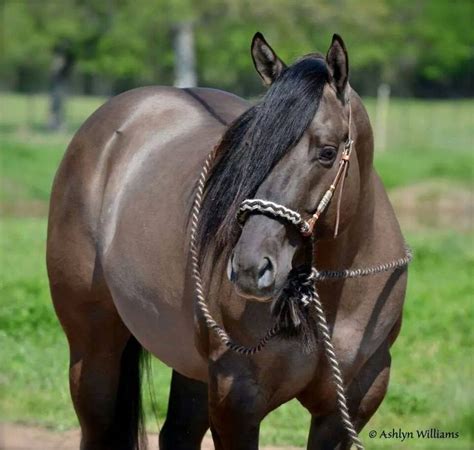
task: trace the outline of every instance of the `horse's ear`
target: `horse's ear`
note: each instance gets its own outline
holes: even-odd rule
[[[286,66],[284,62],[279,58],[271,47],[266,41],[261,33],[257,32],[253,38],[251,46],[251,52],[254,64],[256,69],[266,86],[271,85],[278,77]]]
[[[326,56],[327,63],[331,73],[332,81],[340,95],[344,97],[345,90],[348,82],[349,70],[349,61],[345,45],[342,39],[338,34],[334,34],[333,36],[331,45]]]

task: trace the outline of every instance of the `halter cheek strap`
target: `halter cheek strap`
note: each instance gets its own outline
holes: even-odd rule
[[[340,209],[344,183],[348,168],[353,145],[353,140],[349,137],[345,145],[339,164],[338,170],[332,183],[321,199],[313,216],[305,222],[307,226],[305,231],[303,233],[304,236],[310,236],[312,235],[317,221],[328,206],[339,183],[340,183],[339,199],[338,200],[336,214],[336,222],[335,226],[334,237],[337,237],[340,218]]]

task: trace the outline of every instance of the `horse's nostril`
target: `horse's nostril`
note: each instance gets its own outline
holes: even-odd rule
[[[273,269],[273,265],[271,261],[268,257],[265,257],[260,265],[258,269],[258,278],[260,278],[266,273],[264,272],[270,271]]]
[[[228,279],[232,282],[234,282],[236,278],[236,274],[235,273],[233,264],[234,254],[232,253],[228,261],[227,269],[227,273]]]
[[[261,289],[271,286],[274,282],[275,275],[274,266],[270,258],[265,257],[262,262],[259,268],[258,273],[258,287]]]

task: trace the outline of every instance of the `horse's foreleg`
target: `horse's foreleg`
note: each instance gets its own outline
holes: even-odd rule
[[[379,407],[386,393],[388,385],[390,368],[390,355],[385,342],[362,368],[353,380],[347,390],[348,405],[355,429],[359,433]],[[334,407],[332,412],[321,415],[317,408],[313,409],[306,404],[312,415],[311,426],[307,446],[308,450],[350,449],[351,443],[340,419],[340,415],[334,403]]]
[[[173,370],[169,399],[167,415],[165,423],[160,433],[160,450],[199,450],[204,435],[209,427],[208,404],[208,389],[205,383],[187,378]]]
[[[259,433],[260,423],[268,408],[260,387],[256,380],[246,367],[234,367],[230,364],[217,364],[211,364],[209,378],[209,407],[211,427],[216,450],[258,450]]]

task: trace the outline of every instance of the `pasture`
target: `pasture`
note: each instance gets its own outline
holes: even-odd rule
[[[472,224],[473,134],[474,101],[433,101],[395,100],[390,104],[386,152],[376,154],[376,167],[401,210],[420,185],[437,187],[424,190],[415,203],[433,220],[402,220],[406,238],[414,250],[416,260],[411,264],[403,327],[391,353],[393,366],[389,391],[384,403],[361,436],[368,448],[421,449],[468,449],[473,440],[472,391],[473,364],[471,350],[473,339],[472,323],[473,307],[474,254]],[[72,98],[68,104],[68,129],[54,135],[44,130],[47,104],[44,96],[28,97],[1,93],[0,137],[1,141],[0,240],[1,271],[0,276],[0,420],[37,424],[61,430],[78,426],[67,386],[67,345],[50,300],[44,260],[45,247],[47,203],[53,176],[72,133],[103,100],[98,98]],[[262,444],[305,445],[309,416],[297,402],[290,402],[271,414],[263,423]],[[152,378],[159,418],[154,420],[150,398],[146,403],[150,429],[155,429],[164,421],[170,370],[155,360]],[[439,439],[416,439],[404,441],[368,437],[368,431],[396,430],[413,431],[431,428],[459,433],[459,438],[446,441]],[[468,200],[463,204],[439,213],[445,195]],[[373,116],[375,109],[374,101],[367,99],[369,113]],[[451,215],[440,226],[437,216]]]

